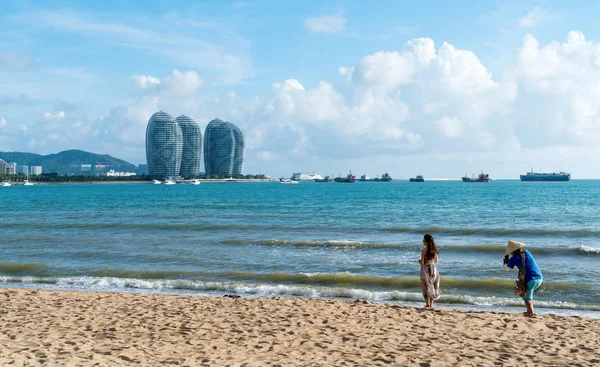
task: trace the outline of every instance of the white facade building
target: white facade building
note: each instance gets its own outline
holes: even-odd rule
[[[22,173],[27,175],[28,173],[29,175],[29,166],[27,165],[18,165],[17,168],[17,174]]]
[[[124,177],[135,176],[136,174],[137,173],[129,172],[116,172],[112,169],[106,173],[106,176],[111,177]]]
[[[30,169],[30,175],[38,175],[42,174],[42,166],[31,166]]]

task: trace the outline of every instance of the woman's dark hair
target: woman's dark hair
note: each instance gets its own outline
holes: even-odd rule
[[[435,243],[433,236],[429,234],[424,235],[424,240],[427,245],[427,247],[425,255],[425,260],[430,260],[434,259],[437,254],[439,254],[439,251]]]
[[[518,249],[514,251],[509,255],[513,256],[520,255],[521,252],[523,252],[523,249]]]

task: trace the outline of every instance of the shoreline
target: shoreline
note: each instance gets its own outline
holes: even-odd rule
[[[35,185],[77,185],[100,184],[148,184],[152,185],[154,183],[151,181],[95,181],[59,181],[55,182],[47,181],[31,181]],[[255,179],[198,179],[202,183],[272,183],[277,181]],[[178,180],[177,185],[183,184],[184,185],[191,185],[191,181],[179,182]],[[17,182],[12,184],[15,186],[21,186],[24,184],[21,182]]]
[[[225,294],[234,294],[246,299],[258,299],[279,298],[288,299],[292,298],[348,302],[358,298],[366,300],[375,304],[392,306],[422,308],[424,300],[393,300],[387,299],[383,300],[373,299],[359,295],[353,296],[314,296],[291,293],[271,294],[259,294],[239,292],[235,289],[219,288],[215,291],[183,288],[139,288],[135,287],[99,288],[91,288],[75,286],[71,287],[58,286],[49,284],[42,285],[33,283],[29,284],[9,282],[0,282],[0,289],[13,289],[51,291],[130,294],[146,295],[219,298]],[[449,311],[488,312],[511,314],[522,314],[525,307],[520,298],[515,297],[515,304],[502,304],[492,305],[466,303],[446,302],[442,299],[435,302],[435,307],[441,309]],[[560,307],[554,307],[540,304],[545,301],[537,300],[534,305],[537,315],[553,315],[563,317],[578,317],[600,321],[600,311],[586,308],[587,305],[578,305],[584,308]],[[127,282],[135,282],[135,279],[123,278]]]
[[[1,288],[0,320],[3,326],[0,336],[0,365],[140,365],[243,366],[276,364],[287,366],[441,365],[591,365],[600,363],[597,353],[597,341],[600,337],[600,320],[546,315],[529,318],[516,314],[439,309],[429,310],[411,307],[372,303],[364,300],[347,301],[303,298],[239,298],[69,291],[52,291],[32,289]]]

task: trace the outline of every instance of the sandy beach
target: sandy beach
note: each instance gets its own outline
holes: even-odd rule
[[[255,299],[81,292],[16,289],[1,289],[0,294],[1,306],[0,365],[23,366],[37,365],[54,366],[178,365],[183,366],[359,366],[372,365],[459,366],[594,365],[600,363],[597,342],[600,338],[600,320],[546,315],[532,319],[512,314],[441,310],[429,310],[356,301],[320,300],[296,298]]]

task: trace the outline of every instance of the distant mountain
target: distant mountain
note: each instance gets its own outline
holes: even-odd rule
[[[0,152],[0,158],[9,163],[15,162],[19,165],[42,166],[43,173],[74,174],[92,174],[113,169],[120,171],[136,172],[136,166],[126,161],[111,156],[106,154],[102,155],[79,150],[68,150],[57,153],[43,156],[38,154],[19,152]]]

